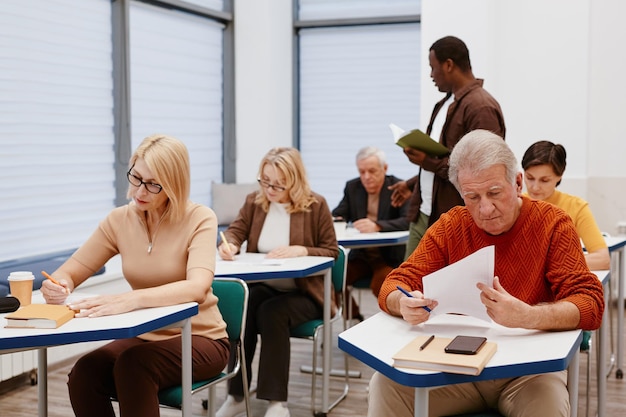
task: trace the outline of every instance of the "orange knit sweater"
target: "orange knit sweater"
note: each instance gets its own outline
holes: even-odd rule
[[[458,206],[450,210],[428,229],[417,248],[406,261],[388,275],[379,293],[379,306],[386,312],[386,297],[400,284],[422,292],[422,277],[457,261],[486,246],[495,245],[495,271],[504,289],[517,298],[531,305],[559,300],[567,300],[576,305],[580,312],[579,329],[592,330],[600,326],[604,307],[603,288],[596,276],[589,271],[581,249],[580,240],[568,215],[560,209],[548,203],[523,197],[520,215],[511,230],[498,236],[489,235],[475,225],[466,207]]]

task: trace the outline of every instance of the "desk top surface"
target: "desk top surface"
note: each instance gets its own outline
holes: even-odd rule
[[[339,244],[348,248],[374,246],[396,245],[404,243],[408,241],[409,231],[396,231],[388,232],[366,233],[348,233],[344,232],[337,233],[337,239]]]
[[[621,236],[613,236],[607,237],[609,236],[605,237],[605,238],[609,251],[613,251],[618,250],[622,248],[626,245],[626,237]]]
[[[401,384],[414,387],[427,387],[540,373],[564,370],[579,348],[583,333],[579,330],[556,332],[547,332],[519,329],[510,329],[467,316],[453,315],[438,316],[421,325],[412,326],[402,319],[381,312],[339,334],[339,348],[350,354],[369,366]],[[418,335],[433,335],[451,338],[458,335],[483,336],[498,345],[498,350],[480,376],[475,376],[397,368],[392,367],[392,356]]]
[[[330,257],[312,256],[307,256],[274,260],[265,259],[266,254],[258,253],[243,253],[236,256],[234,261],[226,261],[222,260],[218,257],[216,265],[215,277],[236,277],[247,281],[272,279],[281,278],[300,278],[320,273],[330,268],[334,265],[334,259]]]
[[[177,305],[143,309],[121,314],[94,318],[75,318],[55,329],[35,329],[5,328],[6,323],[5,314],[0,314],[0,350],[34,348],[92,341],[128,338],[137,336],[147,332],[163,328],[198,314],[198,305],[194,302]],[[43,303],[43,298],[33,295],[33,301]]]

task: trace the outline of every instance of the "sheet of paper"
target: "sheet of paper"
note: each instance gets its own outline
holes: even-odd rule
[[[394,140],[394,142],[396,141],[403,135],[404,131],[403,129],[396,125],[392,123],[390,124],[389,125],[390,130],[391,129]]]
[[[491,318],[487,315],[485,307],[480,300],[480,292],[475,285],[480,281],[491,288],[493,285],[495,256],[495,246],[489,246],[479,250],[455,263],[423,277],[423,286],[425,298],[436,300],[439,304],[430,314],[434,316],[449,313],[455,313],[468,315],[491,322]]]

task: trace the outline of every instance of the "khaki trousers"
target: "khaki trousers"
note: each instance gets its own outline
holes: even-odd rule
[[[569,395],[567,389],[567,371],[477,382],[452,385],[432,389],[429,393],[429,417],[440,417],[491,410],[496,410],[505,417],[569,417],[570,413]],[[414,400],[415,388],[401,385],[376,372],[370,381],[369,396],[368,417],[412,417],[414,413]]]

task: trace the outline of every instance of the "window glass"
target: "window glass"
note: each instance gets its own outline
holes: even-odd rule
[[[131,106],[132,151],[147,136],[158,133],[174,136],[185,143],[190,153],[192,182],[191,200],[210,206],[210,181],[222,182],[223,98],[223,25],[209,19],[178,11],[165,9],[133,1],[130,16]]]
[[[420,122],[420,28],[417,24],[394,24],[305,29],[300,30],[300,86],[300,147],[313,189],[326,197],[332,209],[340,202],[346,181],[358,176],[355,160],[357,151],[364,146],[376,146],[386,153],[389,166],[388,173],[406,180],[417,174],[417,167],[409,162],[399,146],[395,145],[389,124],[393,123],[406,130],[416,128],[426,129]]]
[[[0,231],[0,261],[70,249],[78,246],[88,237],[114,205],[114,159],[111,6],[110,0],[83,0],[76,2],[58,0],[0,1],[0,92],[0,135],[3,149],[0,153]]]

